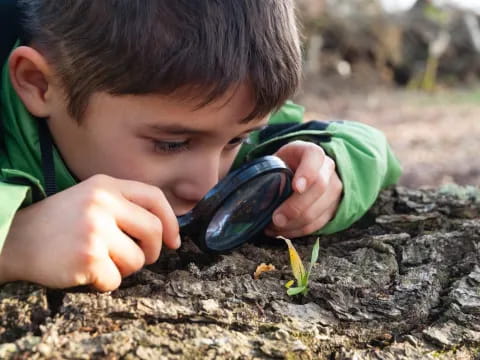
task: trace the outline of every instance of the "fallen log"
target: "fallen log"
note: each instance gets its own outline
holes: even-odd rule
[[[285,283],[292,278],[285,243],[279,240],[266,240],[246,245],[228,255],[214,256],[202,254],[188,242],[177,252],[164,252],[159,262],[124,280],[121,289],[103,295],[84,287],[60,291],[24,283],[12,283],[0,287],[0,359],[87,359],[94,358],[123,359],[333,359],[476,359],[480,345],[480,195],[479,189],[457,187],[417,190],[398,187],[383,192],[370,212],[352,228],[337,235],[321,237],[320,257],[310,276],[310,290],[306,297],[291,297],[286,294]],[[302,258],[309,259],[313,238],[294,241]],[[275,268],[254,278],[255,270],[260,263],[272,264]]]

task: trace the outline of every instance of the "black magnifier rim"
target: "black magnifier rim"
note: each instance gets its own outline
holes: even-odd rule
[[[206,232],[214,215],[217,211],[232,194],[240,187],[258,177],[274,172],[286,174],[286,190],[281,198],[279,198],[279,203],[284,200],[289,195],[291,187],[291,180],[293,173],[281,159],[275,156],[264,156],[245,164],[239,168],[231,172],[206,194],[204,198],[188,213],[177,218],[180,226],[180,235],[189,237],[202,251],[220,253],[228,251],[242,244],[241,243],[229,249],[219,250],[213,249],[207,246],[205,239]]]
[[[255,226],[250,226],[249,230],[244,231],[241,236],[236,237],[237,240],[230,244],[230,246],[221,248],[213,246],[209,246],[205,238],[201,239],[205,243],[205,247],[209,249],[210,252],[223,253],[239,247],[263,230],[263,229],[271,220],[270,216],[273,212],[291,193],[291,178],[288,171],[282,170],[278,170],[276,171],[272,171],[264,172],[259,176],[252,178],[252,182],[259,178],[269,174],[273,174],[278,175],[282,173],[285,175],[284,179],[285,183],[282,191],[279,195],[269,206],[263,213],[265,215],[260,215],[260,221],[255,221]],[[226,201],[228,201],[227,197]]]

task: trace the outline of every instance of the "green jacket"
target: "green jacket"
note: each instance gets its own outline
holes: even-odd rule
[[[279,147],[288,142],[300,139],[317,143],[336,161],[337,171],[343,182],[344,194],[335,217],[323,228],[317,234],[330,234],[347,228],[362,216],[372,205],[381,189],[396,182],[401,172],[399,164],[392,153],[382,133],[368,126],[354,122],[311,122],[303,123],[303,108],[290,102],[272,116],[266,129],[252,133],[249,144],[243,145],[234,163],[234,168],[253,158],[274,153]],[[29,114],[12,87],[5,65],[2,74],[0,92],[0,119],[3,124],[3,132],[0,132],[0,250],[3,244],[14,216],[18,209],[45,198],[38,130],[36,120]],[[70,173],[55,148],[54,157],[57,184],[59,191],[75,185],[76,181]]]

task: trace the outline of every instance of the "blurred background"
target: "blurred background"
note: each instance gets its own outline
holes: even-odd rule
[[[400,184],[413,187],[434,186],[450,183],[480,186],[480,41],[480,0],[296,0],[304,37],[305,73],[302,89],[294,100],[307,108],[307,119],[330,120],[346,119],[359,121],[375,126],[385,133],[405,171]]]

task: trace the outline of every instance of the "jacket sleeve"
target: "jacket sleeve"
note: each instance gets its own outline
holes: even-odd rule
[[[22,207],[29,205],[46,197],[45,192],[39,181],[30,175],[21,171],[13,169],[2,169],[0,172],[0,253],[2,249],[14,217],[17,211]]]
[[[27,198],[30,191],[30,187],[25,185],[19,185],[0,182],[0,253],[3,246],[15,214]]]
[[[337,171],[342,181],[344,188],[342,200],[337,210],[336,215],[326,226],[319,230],[316,234],[330,234],[347,228],[363,216],[373,204],[381,190],[397,182],[401,174],[400,164],[392,152],[383,133],[369,126],[355,122],[330,123],[327,129],[331,136],[331,140],[320,144],[324,148],[325,152],[335,160]]]
[[[392,152],[383,133],[367,125],[351,121],[322,122],[318,121],[313,121],[302,123],[298,120],[301,112],[297,112],[295,117],[287,116],[282,112],[282,120],[293,117],[293,122],[282,121],[278,122],[270,121],[269,126],[254,136],[255,143],[247,145],[248,149],[244,150],[242,162],[238,161],[238,165],[245,161],[261,156],[273,154],[282,146],[294,140],[301,140],[314,142],[323,148],[326,153],[335,161],[337,172],[343,183],[343,195],[335,216],[327,225],[313,234],[317,235],[334,233],[346,229],[363,216],[373,204],[382,189],[397,182],[401,174],[400,164]]]

